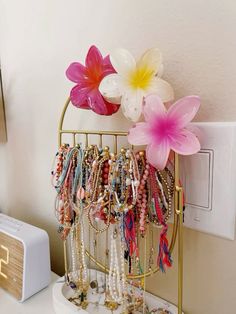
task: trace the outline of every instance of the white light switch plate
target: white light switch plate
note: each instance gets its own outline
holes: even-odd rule
[[[232,122],[222,123],[224,122],[203,122],[201,123],[194,123],[200,130],[201,151],[197,154],[192,156],[185,156],[181,157],[181,175],[185,191],[186,206],[184,226],[218,236],[233,240],[235,239],[236,197],[236,123]]]

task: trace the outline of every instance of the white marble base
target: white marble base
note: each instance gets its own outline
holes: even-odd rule
[[[74,295],[74,291],[68,286],[64,282],[64,277],[62,277],[54,284],[53,291],[53,302],[54,310],[56,314],[70,314],[74,313],[81,314],[86,314],[90,313],[95,314],[111,314],[111,311],[106,308],[103,304],[104,304],[105,294],[101,293],[102,294],[93,294],[92,289],[89,289],[88,294],[88,300],[92,302],[96,302],[100,305],[89,304],[86,310],[79,309],[77,306],[67,300]],[[149,293],[145,292],[145,300],[150,310],[157,308],[163,308],[167,310],[172,314],[177,314],[178,312],[177,307],[166,301]],[[95,270],[91,270],[91,279],[95,279],[96,276],[100,287],[100,285],[104,284],[104,274],[98,271],[97,272],[97,276]],[[121,305],[117,310],[113,311],[113,314],[120,314],[122,311]]]

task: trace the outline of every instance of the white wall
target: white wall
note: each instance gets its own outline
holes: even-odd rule
[[[64,72],[71,61],[83,60],[90,45],[95,43],[105,54],[117,47],[125,47],[138,56],[147,48],[157,46],[163,51],[165,63],[165,78],[173,84],[177,97],[189,94],[199,94],[202,99],[202,108],[197,120],[210,121],[227,121],[236,119],[235,89],[236,76],[235,53],[236,5],[234,0],[145,0],[122,0],[118,1],[104,0],[95,1],[89,0],[0,0],[0,55],[3,74],[8,134],[8,143],[0,146],[0,208],[5,212],[47,229],[50,235],[53,269],[62,273],[62,262],[61,245],[56,233],[56,223],[53,212],[54,192],[50,185],[50,170],[53,156],[57,146],[57,127],[61,109],[72,85],[66,80]],[[236,312],[236,299],[234,295],[236,286],[236,244],[189,230],[185,230],[185,295],[184,304],[187,314],[227,314]],[[153,292],[176,302],[176,267],[164,277],[158,274],[158,281],[150,279],[148,288]],[[67,124],[73,127],[85,126],[95,128],[102,123],[108,129],[111,121],[86,112],[80,113],[73,109],[67,119]],[[112,120],[113,128],[126,128],[128,124],[117,114]]]

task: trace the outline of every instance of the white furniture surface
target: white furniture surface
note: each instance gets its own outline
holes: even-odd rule
[[[16,300],[9,294],[0,287],[0,313],[3,314],[54,314],[53,306],[52,291],[52,287],[59,277],[59,276],[52,272],[51,275],[51,281],[50,285],[46,288],[37,293],[27,300],[25,302],[21,303]]]

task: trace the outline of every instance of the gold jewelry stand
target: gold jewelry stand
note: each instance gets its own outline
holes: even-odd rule
[[[175,152],[174,165],[175,186],[174,199],[174,219],[172,236],[170,246],[170,252],[172,252],[174,248],[176,241],[177,235],[178,233],[178,314],[182,314],[183,290],[183,190],[179,182],[179,155]],[[58,131],[58,146],[60,147],[62,144],[62,138],[63,134],[71,134],[73,138],[73,146],[77,145],[76,144],[76,134],[85,135],[85,142],[86,148],[89,144],[89,135],[99,135],[99,147],[102,147],[103,136],[108,136],[113,137],[113,145],[114,153],[117,153],[118,147],[118,137],[122,137],[127,136],[128,132],[112,131],[100,131],[78,130],[71,130],[63,129],[63,124],[65,115],[68,107],[70,103],[70,99],[68,98],[64,106],[60,119]],[[85,254],[103,271],[107,273],[110,272],[108,268],[97,260],[87,249]],[[150,271],[144,273],[140,275],[127,275],[127,279],[138,279],[146,277],[151,275],[160,270],[157,266],[156,268]],[[64,254],[65,272],[68,276],[68,263],[67,258],[66,239],[64,242]]]

